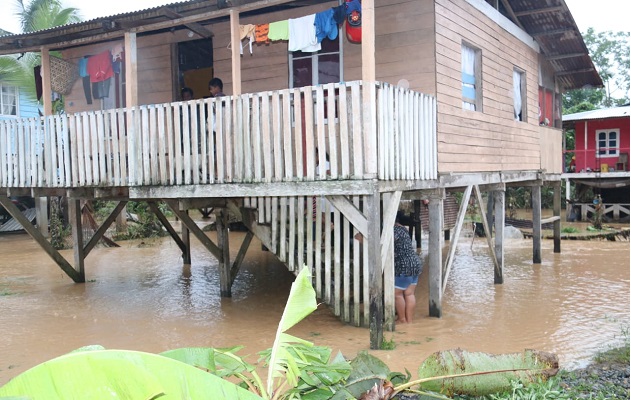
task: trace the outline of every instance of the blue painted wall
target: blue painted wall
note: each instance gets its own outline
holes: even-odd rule
[[[17,117],[22,118],[27,118],[39,116],[38,111],[38,106],[37,102],[32,101],[28,99],[26,95],[19,93],[18,96],[19,105],[18,109],[18,113]],[[5,116],[0,114],[0,120],[11,119],[12,117]]]

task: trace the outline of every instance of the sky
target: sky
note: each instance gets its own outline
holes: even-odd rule
[[[565,0],[581,32],[592,26],[597,32],[608,31],[629,31],[631,24],[627,10],[627,0],[600,0],[596,3],[592,0]],[[154,7],[175,2],[177,0],[109,0],[101,1],[79,0],[62,0],[63,6],[79,8],[82,18],[86,20]],[[16,0],[0,0],[0,28],[15,33],[19,32],[19,23],[15,15],[15,6]]]

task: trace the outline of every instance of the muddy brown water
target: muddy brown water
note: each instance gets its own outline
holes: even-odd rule
[[[236,345],[247,346],[239,353],[256,362],[256,352],[271,346],[293,277],[270,253],[263,252],[259,243],[254,240],[234,285],[232,299],[220,298],[216,261],[197,241],[193,242],[192,265],[183,267],[178,247],[169,238],[124,242],[121,248],[95,248],[86,260],[86,284],[74,284],[26,234],[0,235],[0,384],[33,366],[82,346],[96,344],[111,348],[157,352],[181,347],[198,346],[226,347]],[[532,265],[532,240],[507,240],[505,252],[505,284],[493,285],[493,270],[484,239],[461,238],[443,300],[443,318],[428,317],[427,270],[423,271],[417,293],[416,320],[384,335],[397,344],[395,350],[371,352],[384,360],[392,370],[415,372],[424,358],[435,351],[456,348],[497,353],[522,351],[530,348],[558,353],[563,368],[573,368],[585,363],[597,352],[622,341],[623,331],[629,329],[629,242],[585,241],[562,241],[562,254],[552,254],[552,241],[543,240],[543,264]],[[346,325],[339,321],[324,304],[318,310],[292,330],[292,334],[340,351],[350,358],[369,347],[368,329]],[[243,233],[231,233],[231,248],[236,255]],[[73,252],[64,250],[63,255],[71,261]]]

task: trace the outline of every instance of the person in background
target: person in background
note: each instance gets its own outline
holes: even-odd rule
[[[226,95],[223,92],[223,83],[221,79],[217,78],[212,78],[209,82],[208,86],[211,97],[222,97]]]
[[[181,99],[182,101],[186,101],[193,100],[194,96],[193,90],[191,88],[187,87],[183,87],[181,90]]]
[[[416,303],[415,290],[419,276],[422,271],[422,263],[415,249],[415,244],[410,237],[408,230],[402,224],[404,216],[403,211],[399,211],[396,216],[394,228],[394,252],[395,286],[395,307],[397,315],[396,323],[408,323],[412,322]]]
[[[397,316],[395,323],[411,323],[413,319],[414,311],[416,303],[415,290],[419,276],[422,271],[422,264],[420,258],[415,250],[415,244],[411,238],[408,231],[403,225],[403,221],[406,217],[402,211],[398,211],[396,216],[393,235],[394,243],[394,264],[395,286],[395,309]],[[361,233],[357,233],[354,238],[360,242],[363,242],[363,237]]]

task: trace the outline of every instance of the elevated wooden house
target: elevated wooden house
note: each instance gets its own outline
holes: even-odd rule
[[[465,211],[461,208],[446,263],[442,261],[443,203],[446,191],[465,191],[465,205],[472,193],[489,192],[494,202],[496,242],[489,241],[497,283],[502,283],[504,200],[505,185],[531,186],[534,203],[539,205],[541,185],[552,184],[557,190],[556,229],[559,233],[562,138],[560,115],[560,93],[577,87],[603,85],[564,0],[362,0],[361,5],[361,44],[348,41],[343,25],[336,39],[324,39],[319,52],[289,51],[285,40],[250,46],[245,42],[242,56],[240,26],[297,19],[338,6],[337,2],[280,0],[238,1],[193,0],[32,33],[0,38],[0,54],[33,51],[42,53],[45,98],[50,99],[50,50],[59,50],[70,65],[78,65],[82,58],[109,53],[122,56],[105,98],[88,104],[81,78],[65,98],[66,114],[53,116],[48,103],[46,118],[0,123],[0,149],[17,148],[17,152],[0,151],[0,187],[9,194],[25,190],[37,196],[64,195],[71,199],[75,243],[82,243],[78,206],[81,199],[100,198],[121,200],[117,213],[127,199],[166,201],[188,228],[220,261],[222,294],[228,296],[239,265],[254,234],[293,271],[305,265],[312,270],[318,295],[345,321],[371,327],[371,347],[379,347],[384,329],[394,329],[392,228],[400,199],[429,200],[429,314],[438,317],[442,314],[442,296]],[[186,208],[216,206],[219,234],[214,244],[185,214]],[[225,225],[226,209],[240,217],[250,230],[234,263],[231,259]],[[84,258],[94,245],[93,239],[86,246],[76,245],[73,266],[42,242],[49,253],[75,281],[85,281]],[[223,78],[225,97],[204,99],[207,81],[213,76]],[[195,101],[179,102],[179,92],[184,84],[197,87]],[[168,228],[186,256],[189,233],[179,236],[172,228]],[[533,262],[541,261],[540,238],[534,235]],[[535,235],[540,229],[540,207],[534,207]],[[362,247],[351,239],[356,231],[365,235]],[[540,124],[540,109],[551,118]],[[328,155],[330,172],[316,166],[326,164]]]
[[[630,184],[629,159],[630,133],[630,105],[563,115],[563,129],[574,131],[574,149],[565,151],[565,173],[561,176],[566,182],[566,198],[572,205],[567,207],[567,219],[587,221],[594,214],[596,206],[603,207],[602,212],[607,220],[629,220],[629,188]],[[570,190],[574,187],[574,197]],[[602,202],[594,205],[594,200]]]

